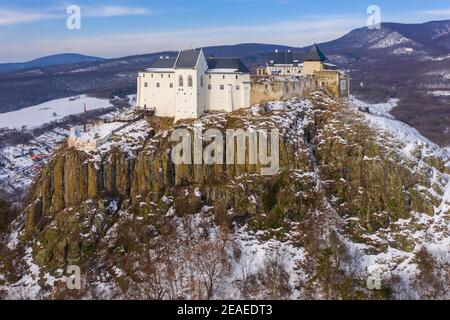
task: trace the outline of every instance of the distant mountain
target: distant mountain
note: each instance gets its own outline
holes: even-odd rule
[[[381,30],[372,30],[361,28],[352,31],[340,38],[319,45],[324,53],[351,76],[352,93],[365,100],[372,102],[382,102],[391,97],[400,98],[399,107],[392,111],[396,117],[418,129],[429,138],[441,144],[450,144],[450,96],[436,93],[440,91],[450,91],[450,20],[416,24],[383,23]],[[175,56],[176,52],[168,51],[106,60],[89,57],[85,60],[77,62],[72,61],[61,64],[64,59],[49,59],[53,63],[44,67],[38,61],[37,65],[29,64],[28,68],[6,74],[0,74],[0,112],[15,110],[59,98],[87,93],[105,96],[130,94],[136,91],[136,73],[148,67],[161,56]],[[240,57],[251,70],[264,63],[266,54],[275,50],[291,50],[306,51],[309,47],[297,48],[273,44],[260,44],[250,43],[246,44],[207,47],[203,48],[206,55]]]
[[[428,60],[450,53],[450,20],[444,21],[437,21],[420,24],[383,23],[380,30],[370,30],[366,27],[354,30],[340,38],[326,43],[321,44],[321,48],[334,54],[342,55],[352,61],[354,57],[365,58],[374,58],[383,59],[387,56],[394,57],[399,57],[418,58],[422,60]]]
[[[13,72],[26,69],[33,68],[45,67],[57,65],[68,64],[73,64],[85,62],[91,62],[102,61],[105,59],[97,57],[71,53],[67,53],[65,54],[61,54],[48,56],[40,58],[30,61],[22,63],[8,63],[0,64],[0,72]]]
[[[429,138],[442,145],[450,145],[450,99],[449,95],[441,96],[438,92],[450,92],[450,20],[415,24],[383,23],[381,30],[370,30],[366,28],[356,29],[336,40],[321,44],[321,49],[337,64],[349,73],[352,79],[352,93],[366,100],[373,102],[380,102],[388,98],[393,97],[400,99],[399,106],[393,110],[393,115],[418,129]]]

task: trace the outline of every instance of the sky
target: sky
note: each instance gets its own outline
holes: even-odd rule
[[[55,1],[44,0],[0,0],[0,63],[26,61],[46,55],[72,52],[109,58],[169,50],[175,50],[216,45],[247,43],[268,43],[299,47],[335,39],[356,28],[364,27],[369,16],[367,10],[370,5],[380,6],[382,22],[421,23],[433,20],[450,19],[450,2],[446,0],[347,0],[343,1],[329,0],[316,1],[290,0],[129,0],[104,1],[92,0]],[[80,29],[69,29],[66,22],[76,22],[67,11],[68,7],[76,4],[80,9]]]

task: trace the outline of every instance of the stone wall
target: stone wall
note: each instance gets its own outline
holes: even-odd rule
[[[252,81],[251,96],[251,105],[265,103],[271,101],[286,100],[291,98],[304,96],[313,91],[317,88],[316,82],[313,76],[305,76],[300,78],[284,79],[256,79]]]
[[[349,96],[349,76],[340,72],[336,71],[326,70],[328,71],[323,71],[315,73],[315,78],[316,76],[318,86],[322,88],[326,88],[327,92],[331,95],[336,98],[341,98]]]

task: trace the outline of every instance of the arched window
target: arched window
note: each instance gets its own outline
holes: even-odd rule
[[[188,78],[188,87],[193,87],[193,79],[191,75],[189,75]]]
[[[321,87],[326,87],[326,82],[324,81],[321,82]]]
[[[180,75],[179,78],[179,86],[182,87],[184,86],[184,80],[182,75]]]

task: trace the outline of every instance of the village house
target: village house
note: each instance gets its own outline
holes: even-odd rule
[[[156,116],[165,117],[172,117],[176,120],[200,117],[206,111],[223,111],[227,112],[250,107],[251,84],[250,72],[240,59],[232,58],[216,58],[212,57],[206,58],[202,49],[198,50],[187,50],[179,52],[177,58],[161,57],[147,70],[139,72],[137,82],[137,107],[146,110],[153,110]]]

